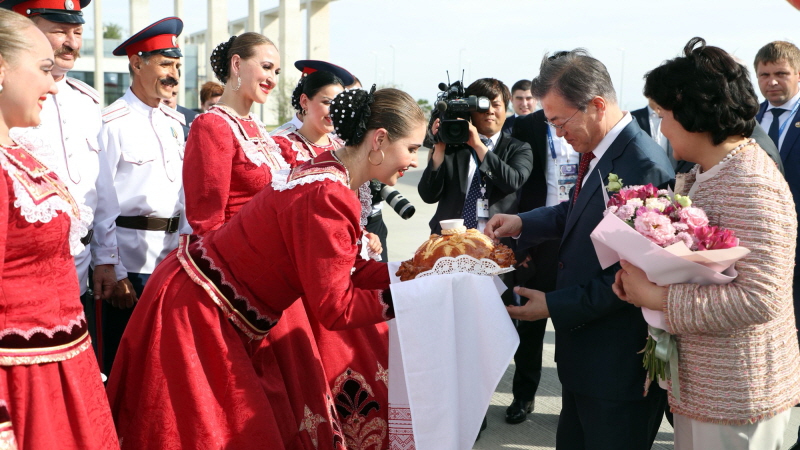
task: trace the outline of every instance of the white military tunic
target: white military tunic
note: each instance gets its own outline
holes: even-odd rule
[[[114,265],[118,280],[127,277],[126,269],[120,261],[116,235],[115,219],[119,214],[119,207],[105,153],[100,151],[98,136],[102,125],[98,94],[92,87],[78,80],[65,77],[56,83],[58,90],[57,95],[48,95],[41,113],[41,125],[31,128],[13,128],[10,135],[17,141],[26,141],[32,144],[36,156],[56,173],[66,185],[77,202],[81,202],[93,211],[94,218],[90,220],[93,235],[90,245],[74,257],[82,296],[87,291],[89,266],[108,264]]]
[[[191,232],[185,220],[182,184],[182,171],[184,144],[182,125],[184,121],[182,114],[162,104],[155,108],[145,105],[129,88],[125,95],[103,110],[103,124],[99,139],[101,148],[107,152],[107,157],[119,201],[121,216],[140,216],[158,218],[181,216],[181,232]],[[151,274],[158,263],[171,251],[177,247],[179,234],[117,227],[117,236],[121,257],[128,271],[134,273]]]

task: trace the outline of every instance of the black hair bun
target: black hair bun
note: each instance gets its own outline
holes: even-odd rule
[[[291,99],[291,104],[294,109],[299,112],[302,110],[302,106],[300,104],[300,99],[304,89],[305,81],[308,78],[305,75],[300,78],[297,85],[293,91]]]
[[[227,82],[230,74],[230,59],[228,55],[230,49],[237,36],[231,36],[229,40],[221,43],[215,47],[210,57],[211,66],[217,79],[224,84]]]
[[[336,134],[345,141],[347,146],[356,146],[361,143],[367,131],[367,126],[371,113],[371,105],[374,99],[374,93],[377,87],[373,84],[372,89],[368,92],[362,89],[346,89],[335,97],[331,105],[331,115]]]

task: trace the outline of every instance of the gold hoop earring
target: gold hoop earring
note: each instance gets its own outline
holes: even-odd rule
[[[301,108],[300,113],[301,115],[305,116],[307,113],[306,109]]]
[[[375,163],[372,161],[371,160],[371,156],[373,153],[374,152],[370,152],[370,153],[368,156],[368,160],[372,165],[377,166],[381,165],[384,159],[385,159],[385,155],[383,151],[384,150],[380,150],[382,157],[381,161],[379,163]]]
[[[0,93],[2,93],[4,88],[3,87],[0,83]]]
[[[238,75],[237,77],[237,84],[236,86],[232,88],[232,90],[237,91],[240,89],[241,85],[241,79]]]

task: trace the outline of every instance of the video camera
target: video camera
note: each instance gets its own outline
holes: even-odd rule
[[[431,125],[438,118],[442,120],[437,134],[432,137],[434,142],[442,142],[453,145],[458,144],[465,144],[469,138],[469,127],[470,113],[474,111],[485,112],[490,109],[490,101],[487,97],[466,96],[462,80],[458,80],[449,85],[442,82],[438,86],[441,92],[437,96],[437,100],[434,110],[431,115]]]

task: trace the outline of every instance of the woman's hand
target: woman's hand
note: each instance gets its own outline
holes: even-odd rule
[[[663,304],[669,287],[661,287],[649,281],[644,271],[624,260],[621,260],[622,269],[617,272],[615,276],[615,282],[612,287],[615,294],[622,300],[637,306],[646,308],[657,311],[663,310]]]
[[[368,240],[367,245],[368,249],[374,254],[379,255],[382,253],[382,245],[379,238],[376,234],[367,232],[366,235]]]

